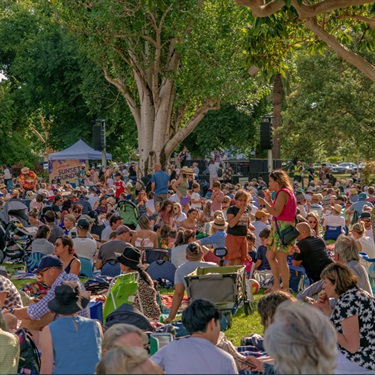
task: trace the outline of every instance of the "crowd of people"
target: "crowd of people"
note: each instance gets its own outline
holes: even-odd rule
[[[351,180],[333,185],[325,179],[310,178],[306,189],[298,178],[294,181],[284,170],[276,170],[269,174],[268,184],[260,177],[243,184],[233,184],[218,175],[221,159],[216,153],[209,165],[209,190],[204,194],[197,176],[197,165],[188,166],[187,152],[184,148],[178,157],[182,166],[166,172],[158,162],[147,186],[138,181],[134,163],[127,167],[120,165],[106,168],[101,174],[83,164],[78,174],[79,184],[55,181],[47,184],[26,167],[19,176],[15,178],[4,164],[0,192],[3,211],[11,202],[22,202],[28,210],[28,231],[33,238],[30,249],[38,263],[34,270],[37,281],[46,288],[42,298],[28,303],[8,277],[0,276],[0,373],[16,373],[21,348],[14,333],[20,324],[30,330],[41,353],[41,373],[236,373],[240,370],[270,373],[338,373],[375,371],[373,333],[375,329],[372,266],[375,255],[375,247],[372,220],[375,201],[375,187],[356,184]],[[181,308],[187,286],[185,277],[201,266],[215,268],[221,265],[213,250],[224,247],[228,250],[225,259],[226,266],[245,266],[248,279],[265,271],[273,274],[273,283],[257,304],[265,332],[262,346],[268,356],[235,355],[218,347],[220,331],[220,311],[209,301],[196,299],[183,311],[182,322],[190,336],[170,343],[149,358],[145,349],[146,335],[134,326],[118,323],[109,329],[90,317],[88,305],[90,298],[79,276],[91,277],[95,273],[111,277],[129,273],[137,273],[138,291],[132,304],[151,321],[159,321],[165,307],[161,304],[155,282],[148,273],[144,255],[147,251],[168,250],[175,269],[174,290],[171,306],[162,320],[164,324],[172,324]],[[298,301],[292,297],[289,287],[290,274],[289,269],[291,265],[303,268],[311,285],[297,296]],[[136,213],[136,222],[127,222],[122,210],[123,202],[130,202]]]

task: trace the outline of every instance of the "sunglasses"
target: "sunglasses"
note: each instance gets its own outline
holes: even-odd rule
[[[39,275],[43,275],[44,273],[50,269],[52,268],[50,267],[48,268],[46,268],[40,271],[39,274]]]
[[[308,221],[309,224],[317,224],[317,222],[315,221]]]
[[[54,243],[54,246],[57,247],[63,244],[61,243],[56,243],[58,242]]]
[[[363,222],[370,223],[371,221],[371,219],[366,219],[362,220]]]
[[[76,210],[72,212],[75,212],[73,213],[79,214],[81,212]]]

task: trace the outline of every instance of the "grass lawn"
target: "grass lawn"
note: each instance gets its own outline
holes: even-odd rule
[[[256,304],[254,304],[254,311],[250,315],[246,316],[244,312],[244,308],[239,309],[237,313],[233,317],[232,327],[226,331],[226,335],[236,346],[240,345],[240,341],[243,336],[248,336],[254,333],[263,334],[263,328],[260,323],[259,315],[256,310]],[[25,270],[23,265],[19,264],[13,265],[5,264],[6,269],[9,274],[13,275],[17,271]],[[11,280],[19,290],[33,279],[24,279],[22,280]],[[258,301],[263,296],[263,292],[261,289],[260,293],[254,296],[255,301]],[[166,289],[160,290],[161,294],[170,294],[174,292],[172,290]],[[84,284],[88,279],[81,279]]]

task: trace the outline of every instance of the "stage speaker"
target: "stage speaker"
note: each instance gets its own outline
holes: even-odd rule
[[[95,124],[92,128],[92,138],[93,148],[96,150],[101,151],[105,149],[106,147],[106,143],[105,126]]]
[[[272,123],[270,122],[261,122],[260,125],[260,147],[263,149],[272,149],[273,145],[273,132]]]

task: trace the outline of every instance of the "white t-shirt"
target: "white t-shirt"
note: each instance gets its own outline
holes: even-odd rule
[[[187,261],[186,256],[186,250],[187,244],[183,244],[183,245],[176,246],[171,249],[171,261],[173,265],[177,268],[183,264]]]
[[[361,251],[366,253],[370,258],[375,258],[375,244],[373,239],[369,237],[364,236],[364,237],[359,238],[357,241],[361,244],[362,248],[362,250]]]
[[[194,200],[200,200],[201,198],[199,193],[195,192],[194,191],[191,195],[191,201]],[[191,208],[201,209],[201,205],[202,206],[200,202],[198,203],[191,203]]]
[[[77,237],[73,239],[74,247],[74,249],[78,257],[86,258],[92,261],[97,249],[97,245],[95,240],[89,238],[85,238]]]
[[[217,347],[205,338],[189,337],[173,341],[154,354],[150,359],[162,368],[166,374],[239,374],[233,358],[230,354]]]
[[[343,229],[345,226],[345,218],[341,216],[331,215],[330,215],[326,217],[324,221],[324,226],[341,226]]]
[[[372,226],[369,230],[365,230],[365,235],[366,237],[370,237],[370,238],[374,239]]]

